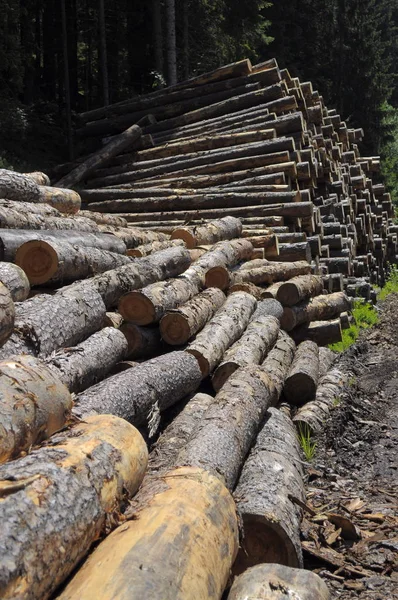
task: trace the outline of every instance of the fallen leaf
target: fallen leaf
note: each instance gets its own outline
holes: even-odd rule
[[[340,528],[336,530],[326,538],[326,543],[331,546],[332,545],[336,542],[341,533],[341,528]]]
[[[373,513],[371,514],[361,514],[358,518],[364,519],[378,523],[383,523],[387,516],[382,513]]]
[[[345,507],[347,509],[351,512],[355,512],[360,510],[361,509],[365,506],[365,502],[363,501],[358,497],[350,501]]]
[[[341,529],[341,538],[348,540],[357,540],[361,538],[361,533],[360,531],[351,520],[346,517],[338,514],[330,513],[327,516],[328,520],[332,523],[337,527]]]

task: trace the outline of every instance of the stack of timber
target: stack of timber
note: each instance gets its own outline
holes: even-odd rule
[[[383,283],[388,263],[395,261],[397,238],[389,195],[377,180],[378,158],[361,158],[357,146],[364,132],[349,128],[307,81],[302,83],[271,60],[255,66],[244,60],[158,92],[81,115],[80,136],[108,137],[96,153],[58,168],[54,188],[45,174],[0,172],[0,518],[5,525],[0,534],[0,597],[12,599],[108,600],[119,596],[128,599],[222,599],[236,577],[229,597],[246,597],[276,580],[293,594],[308,592],[308,597],[329,597],[319,579],[304,576],[299,527],[305,498],[301,453],[295,430],[318,434],[346,383],[327,345],[341,340],[342,329],[349,324],[352,298],[373,299],[373,283]]]

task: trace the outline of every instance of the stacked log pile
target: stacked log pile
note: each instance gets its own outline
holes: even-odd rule
[[[0,513],[5,526],[0,533],[0,555],[8,557],[0,569],[0,597],[28,599],[56,597],[67,599],[111,598],[220,599],[236,575],[261,563],[272,563],[265,575],[247,571],[232,588],[230,597],[245,597],[268,578],[276,578],[294,595],[307,586],[309,597],[328,597],[319,580],[301,577],[302,556],[299,531],[304,494],[302,458],[295,430],[319,432],[344,385],[344,375],[332,365],[336,356],[325,346],[339,340],[350,318],[351,296],[371,297],[371,283],[383,282],[388,260],[395,259],[396,241],[391,204],[382,185],[371,182],[379,161],[360,157],[356,144],[363,132],[349,129],[312,88],[280,70],[274,60],[252,67],[248,61],[241,61],[166,90],[86,114],[80,135],[112,136],[96,154],[58,169],[61,179],[53,188],[44,174],[18,174],[0,169],[0,294],[0,397]]]

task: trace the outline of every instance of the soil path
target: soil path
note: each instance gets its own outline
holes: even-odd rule
[[[312,514],[307,510],[303,521],[302,532],[306,568],[314,570],[324,578],[331,590],[333,598],[344,600],[398,600],[398,294],[391,294],[380,307],[380,321],[374,328],[363,332],[358,343],[341,356],[338,366],[348,374],[348,386],[342,397],[338,400],[325,429],[317,442],[316,456],[308,469],[307,502],[316,514]]]

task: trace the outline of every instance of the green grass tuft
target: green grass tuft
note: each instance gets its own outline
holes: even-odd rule
[[[385,285],[380,291],[378,295],[378,300],[384,301],[388,295],[392,293],[398,293],[398,267],[395,265],[391,265],[389,276]]]
[[[316,449],[316,442],[312,440],[310,427],[304,424],[300,424],[298,431],[298,437],[300,444],[305,456],[307,461],[310,462],[314,458]]]
[[[354,322],[351,327],[342,331],[342,341],[334,344],[329,345],[329,348],[336,352],[343,352],[356,342],[361,329],[372,327],[374,325],[378,322],[378,314],[375,308],[372,305],[360,300],[354,302],[352,314],[354,318]]]

